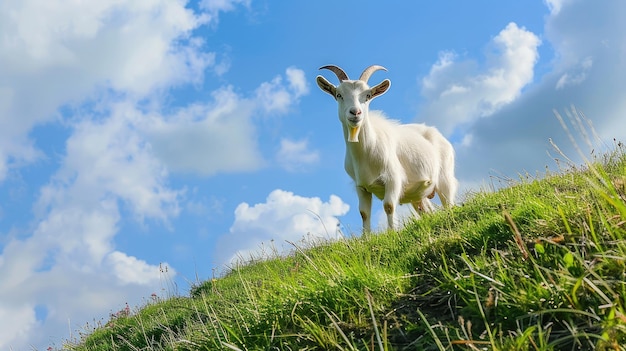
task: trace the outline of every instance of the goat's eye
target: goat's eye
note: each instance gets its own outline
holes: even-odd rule
[[[342,95],[341,94],[337,94],[336,97],[338,99],[342,98]]]
[[[366,97],[366,101],[370,100],[371,98],[371,94],[367,94]]]

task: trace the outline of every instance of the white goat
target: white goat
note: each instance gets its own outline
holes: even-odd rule
[[[363,230],[368,233],[371,229],[371,214],[372,194],[382,200],[390,229],[394,229],[394,212],[397,205],[410,203],[417,212],[432,211],[433,207],[429,200],[437,193],[444,207],[453,206],[458,184],[454,174],[454,149],[448,140],[435,128],[420,124],[403,124],[387,119],[381,111],[369,111],[369,104],[372,99],[385,93],[390,87],[390,80],[386,79],[381,83],[370,88],[367,83],[371,74],[378,70],[386,70],[383,66],[374,65],[365,69],[358,80],[350,80],[344,71],[339,67],[330,65],[319,68],[332,70],[341,82],[337,87],[321,76],[317,76],[317,84],[322,90],[335,98],[338,103],[338,112],[346,142],[345,170],[354,181],[359,201],[359,209],[363,222]]]

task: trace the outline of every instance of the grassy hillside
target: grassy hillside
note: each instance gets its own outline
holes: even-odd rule
[[[67,348],[74,350],[304,350],[310,349],[381,350],[583,350],[600,349],[623,350],[626,343],[626,159],[620,143],[616,152],[583,169],[572,169],[540,179],[525,179],[494,193],[483,192],[472,195],[462,206],[430,215],[408,224],[403,231],[378,233],[304,248],[295,246],[293,255],[249,264],[233,270],[223,277],[205,282],[193,289],[189,297],[178,297],[151,302],[136,312],[122,313]]]

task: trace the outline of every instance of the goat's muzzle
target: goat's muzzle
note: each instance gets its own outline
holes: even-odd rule
[[[354,116],[358,116],[362,114],[362,110],[357,107],[352,107],[351,109],[350,107],[349,113]]]

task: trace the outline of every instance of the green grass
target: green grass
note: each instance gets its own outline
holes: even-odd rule
[[[583,167],[567,170],[538,179],[526,178],[498,192],[480,192],[469,196],[463,205],[434,213],[409,223],[399,232],[392,231],[299,247],[289,256],[261,260],[234,268],[221,278],[209,280],[194,287],[189,296],[151,301],[135,312],[114,317],[106,324],[66,345],[70,350],[334,350],[623,350],[626,343],[626,158],[621,143],[614,152]]]

